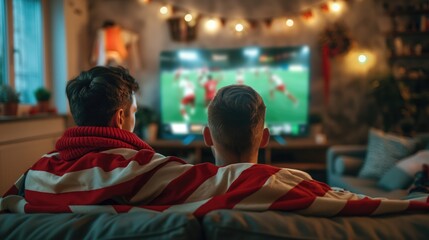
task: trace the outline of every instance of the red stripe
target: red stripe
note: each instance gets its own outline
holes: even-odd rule
[[[382,201],[380,199],[376,199],[362,198],[364,199],[356,200],[348,200],[346,204],[343,208],[338,214],[338,215],[347,216],[368,216],[370,215],[378,208]]]
[[[24,207],[25,214],[26,213],[70,213],[72,212],[68,205],[59,205],[43,206],[28,204],[27,203]]]
[[[410,201],[407,210],[412,211],[429,211],[429,206],[428,202],[412,201]],[[428,198],[427,201],[429,198],[429,196]]]
[[[132,158],[128,160],[121,155],[116,154],[100,153],[90,153],[75,161],[64,161],[57,159],[54,157],[51,158],[45,157],[40,160],[34,165],[33,164],[32,170],[36,170],[48,172],[56,175],[61,176],[67,173],[89,169],[94,167],[98,167],[102,169],[107,172],[111,171],[117,168],[123,168],[127,166],[131,161],[135,161],[142,165],[147,164],[152,158],[155,152],[144,149],[146,150],[141,150]]]
[[[144,205],[146,206],[138,206],[141,208],[147,209],[155,211],[162,212],[172,206],[168,205],[158,205],[148,206]]]
[[[269,178],[281,169],[267,165],[254,165],[242,172],[238,178],[232,183],[230,187],[225,194],[218,195],[213,197],[207,202],[198,208],[194,213],[195,216],[202,216],[207,213],[213,210],[220,209],[232,209],[234,206],[245,198],[257,191],[264,185],[268,178]]]
[[[129,211],[133,206],[127,205],[112,205],[112,206],[118,214],[119,213],[125,213]]]
[[[174,159],[169,160],[159,165],[150,171],[142,174],[129,181],[99,189],[86,191],[81,191],[62,193],[46,193],[28,190],[25,191],[26,200],[30,203],[37,205],[54,205],[60,203],[70,205],[89,205],[98,204],[116,197],[122,199],[124,198],[128,200],[132,198],[146,183],[158,170],[168,163],[176,160]]]
[[[297,185],[291,189],[284,195],[275,201],[269,208],[270,209],[275,210],[273,209],[289,211],[292,210],[298,210],[307,208],[313,203],[317,196],[323,196],[332,189],[329,186],[323,183],[317,181],[311,180],[304,180]]]
[[[166,204],[179,204],[184,202],[196,189],[208,179],[216,175],[219,168],[212,164],[205,163],[196,165],[191,168],[180,176],[171,181],[165,188],[162,193],[151,202],[151,203],[163,205]]]

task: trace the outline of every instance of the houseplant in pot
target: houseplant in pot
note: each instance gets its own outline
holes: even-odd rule
[[[49,103],[51,96],[51,92],[45,88],[44,87],[40,87],[35,90],[34,94],[38,104],[38,112],[45,113],[45,112],[49,112],[50,108]]]
[[[2,115],[12,116],[16,116],[17,114],[18,109],[18,105],[20,101],[19,97],[20,95],[15,89],[10,86],[6,85],[0,85],[0,103],[2,111],[1,110]]]

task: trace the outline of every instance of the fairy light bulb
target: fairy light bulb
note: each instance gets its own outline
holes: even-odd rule
[[[235,26],[235,31],[237,32],[241,32],[245,29],[244,28],[243,24],[239,23],[238,22]]]
[[[337,12],[339,12],[341,9],[341,5],[337,2],[333,2],[331,5],[331,7],[332,11]]]
[[[192,15],[188,13],[188,14],[185,15],[184,18],[185,21],[188,22],[192,21],[193,17]]]
[[[162,6],[159,11],[160,13],[164,15],[168,14],[169,11],[167,6]]]
[[[363,64],[367,62],[368,59],[366,55],[364,54],[360,54],[358,57],[358,59],[359,63]]]
[[[294,21],[292,19],[288,19],[286,20],[286,24],[288,27],[292,27],[294,25]]]
[[[214,19],[212,17],[210,20],[209,18],[206,22],[205,26],[208,31],[215,31],[217,29],[219,24],[217,23],[219,22]]]

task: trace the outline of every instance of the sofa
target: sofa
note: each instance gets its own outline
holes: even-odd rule
[[[335,145],[330,147],[327,152],[326,176],[327,182],[330,186],[342,188],[357,193],[373,197],[382,197],[396,199],[402,199],[407,198],[409,191],[413,184],[416,173],[422,170],[423,164],[429,164],[428,134],[420,134],[415,137],[404,137],[382,132],[378,130],[372,129],[368,135],[368,145]]]
[[[255,212],[232,210],[217,210],[209,213],[201,219],[197,219],[193,215],[177,212],[167,213],[145,212],[147,211],[118,214],[102,213],[74,214],[70,213],[52,214],[26,214],[6,213],[0,214],[0,238],[5,240],[12,239],[244,239],[248,240],[257,239],[427,239],[429,232],[429,215],[424,213],[396,214],[372,217],[333,217],[329,218],[304,216],[289,212],[270,211],[260,212]]]

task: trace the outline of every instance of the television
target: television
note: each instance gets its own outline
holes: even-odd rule
[[[186,138],[190,136],[195,137],[201,136],[203,127],[207,124],[207,105],[218,89],[224,86],[234,84],[245,84],[255,89],[262,97],[266,106],[266,125],[270,130],[271,135],[283,137],[287,136],[296,137],[308,135],[309,120],[310,52],[308,46],[267,47],[248,47],[228,49],[183,49],[160,52],[160,111],[161,117],[160,138]]]

